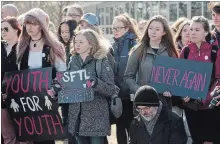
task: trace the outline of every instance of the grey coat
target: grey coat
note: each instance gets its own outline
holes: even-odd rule
[[[105,136],[110,135],[109,109],[108,103],[106,98],[109,97],[113,96],[114,92],[114,76],[113,71],[110,66],[107,57],[106,59],[107,51],[102,49],[97,52],[92,56],[88,56],[85,61],[84,63],[79,55],[73,56],[72,55],[71,60],[68,66],[69,71],[70,70],[79,70],[81,69],[83,65],[87,72],[91,74],[91,78],[92,77],[97,79],[97,84],[95,88],[93,88],[94,92],[94,99],[93,101],[78,103],[69,104],[69,111],[68,115],[69,119],[68,130],[72,135],[87,136]],[[97,59],[103,59],[101,72],[100,75],[100,79],[96,77],[96,75],[95,64]]]
[[[169,56],[165,47],[159,48],[159,49],[156,54],[155,51],[151,48],[145,49],[145,53],[142,59],[140,60],[138,60],[137,46],[133,48],[133,51],[129,57],[128,62],[125,73],[124,78],[125,81],[128,85],[132,93],[134,94],[140,86],[149,84],[151,76],[152,66],[153,68],[153,62],[156,56],[156,55],[167,56]],[[137,81],[136,79],[137,77]]]

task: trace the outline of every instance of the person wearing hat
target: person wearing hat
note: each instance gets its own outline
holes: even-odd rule
[[[1,18],[3,19],[7,17],[7,16],[16,17],[17,17],[18,13],[18,11],[17,7],[13,4],[5,4],[7,5],[3,5],[1,11]]]
[[[17,50],[17,57],[18,69],[21,70],[32,69],[48,67],[53,67],[52,74],[52,79],[55,79],[57,70],[58,71],[66,71],[66,61],[65,63],[66,56],[64,46],[50,33],[49,32],[48,28],[49,22],[49,18],[48,14],[43,11],[42,9],[38,8],[34,8],[25,13],[25,15],[22,32],[20,36],[20,39],[18,43]],[[44,141],[34,141],[34,144],[55,144],[55,140],[46,140]],[[48,95],[53,96],[55,91],[49,90],[47,91]]]
[[[135,94],[134,105],[139,114],[131,123],[130,128],[130,139],[129,144],[186,144],[187,142],[187,136],[185,131],[183,122],[182,118],[178,116],[167,108],[162,102],[159,97],[158,94],[154,88],[150,86],[145,85],[140,87]]]

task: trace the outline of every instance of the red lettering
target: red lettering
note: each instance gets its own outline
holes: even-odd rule
[[[176,69],[175,68],[174,76],[172,84],[172,86],[175,80],[176,86],[178,86],[178,83],[176,78],[179,76],[180,72],[180,70]]]
[[[38,116],[39,126],[37,127],[40,127],[40,132],[37,130],[34,118],[32,116],[32,120],[34,125],[35,132],[39,135],[42,135],[43,131],[42,122],[40,116]]]
[[[30,77],[30,73],[28,73],[27,78],[26,85],[27,83],[26,89],[24,89],[23,84],[24,86],[23,81],[23,76],[24,74],[22,72],[21,77],[21,90],[25,93],[27,93],[29,90]]]
[[[13,78],[11,85],[11,89],[14,93],[18,93],[19,91],[19,87],[20,79],[19,74],[15,74],[15,76]],[[14,82],[16,82],[17,86],[17,89],[15,91],[14,86]],[[17,81],[15,81],[16,76],[17,77]]]
[[[6,83],[6,92],[4,93],[8,94],[8,90],[11,83],[12,77],[11,75],[9,80],[8,77],[5,77],[4,80]]]
[[[31,117],[30,119],[27,115],[25,118],[24,116],[24,124],[25,128],[29,135],[33,135],[34,133],[34,128],[33,123],[31,119]],[[30,127],[27,127],[27,121],[28,119],[30,123],[31,129],[31,131],[29,131],[29,129]]]
[[[33,71],[35,72],[30,72],[34,75],[33,86],[33,90],[36,91],[36,84],[37,80],[36,82],[37,78],[37,73],[38,75],[39,71]]]
[[[43,75],[41,71],[40,73],[39,84],[39,89],[40,93],[42,91],[41,87],[42,89],[42,83],[45,83],[45,89],[47,90],[49,86],[49,77],[48,70],[45,74],[45,79],[43,79]]]
[[[199,82],[198,89],[200,86],[200,82],[201,84],[201,91],[204,91],[204,89],[206,82],[206,72],[204,75],[204,80],[202,74],[198,74],[198,82],[199,80],[198,84]]]
[[[40,117],[45,118],[48,131],[49,135],[51,135],[51,132],[50,127],[48,121],[48,119],[46,119],[50,117],[50,115],[43,115]]]
[[[188,74],[186,70],[184,74],[184,75],[181,81],[179,86],[181,86],[182,82],[185,81],[185,88],[189,88],[187,87],[188,81]]]
[[[21,117],[19,121],[18,121],[14,118],[13,120],[15,121],[19,128],[19,136],[21,136],[21,121],[22,121]]]
[[[50,115],[52,122],[53,127],[54,129],[54,133],[57,134],[56,127],[57,126],[59,126],[61,130],[62,133],[65,133],[63,131],[63,127],[58,115],[56,115],[56,120],[59,122],[55,123],[52,115]]]

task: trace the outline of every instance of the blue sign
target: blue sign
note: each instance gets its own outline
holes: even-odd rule
[[[81,69],[83,70],[74,71],[58,72],[57,74],[57,78],[60,83],[62,86],[62,88],[58,95],[58,102],[61,103],[76,103],[90,101],[94,100],[94,92],[91,86],[91,82],[89,81],[90,77],[91,76],[88,76],[85,69]]]
[[[195,99],[200,98],[205,99],[208,93],[208,91],[211,79],[212,70],[212,66],[213,66],[211,62],[202,62],[190,60],[173,58],[164,56],[157,56],[153,64],[154,64],[152,69],[150,85],[155,88],[157,92],[162,93],[166,91],[169,91],[172,95],[184,97],[188,96]]]

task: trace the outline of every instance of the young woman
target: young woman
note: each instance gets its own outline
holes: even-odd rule
[[[214,65],[214,70],[215,70],[212,76],[212,81],[210,86],[210,90],[205,100],[204,100],[198,105],[198,110],[196,111],[187,107],[187,104],[186,105],[185,112],[191,135],[192,138],[195,144],[203,144],[203,142],[207,141],[209,142],[220,143],[220,139],[219,135],[220,125],[219,120],[220,122],[220,108],[217,108],[211,109],[208,107],[212,98],[211,97],[209,93],[211,92],[214,88],[216,86],[220,86],[220,82],[218,82],[220,77],[220,51],[218,50],[216,54],[217,55],[216,60]],[[208,20],[202,16],[197,16],[192,18],[192,21],[190,25],[190,35],[191,43],[186,46],[189,48],[189,52],[187,58],[185,55],[186,47],[182,50],[181,54],[181,58],[185,58],[191,60],[199,61],[204,62],[212,62],[212,52],[213,42],[211,38],[211,34],[210,33]],[[186,97],[184,100],[185,103],[194,103],[199,100],[197,100]]]
[[[105,137],[110,134],[109,108],[106,98],[111,97],[114,93],[114,75],[112,70],[106,57],[108,52],[108,46],[98,35],[95,31],[89,29],[85,29],[80,31],[76,33],[76,36],[74,42],[74,47],[72,51],[73,56],[71,58],[70,62],[68,66],[68,70],[74,70],[74,71],[82,69],[86,69],[87,73],[90,77],[90,81],[94,81],[92,87],[94,91],[94,99],[93,101],[78,103],[69,104],[69,131],[72,135],[76,137],[77,141],[77,144],[104,144]],[[100,77],[97,77],[96,64],[97,60],[102,60],[102,65],[101,70]]]
[[[178,47],[178,51],[181,52],[182,48],[187,45],[190,41],[190,35],[189,37],[190,28],[190,24],[188,20],[186,20],[181,24],[180,24],[179,28],[176,33],[174,40],[176,47],[177,49]]]
[[[143,85],[148,85],[150,81],[151,73],[153,65],[154,58],[158,55],[163,56],[176,57],[177,59],[178,55],[178,52],[175,47],[172,36],[172,33],[167,21],[163,16],[158,15],[151,18],[148,22],[147,27],[146,25],[146,30],[140,42],[136,47],[132,49],[128,62],[124,78],[130,89],[132,93],[135,93],[138,88]],[[164,92],[163,95],[167,97],[169,97],[172,95],[168,92]]]
[[[53,80],[56,76],[56,71],[65,71],[66,69],[66,63],[65,61],[66,57],[64,48],[62,45],[56,38],[49,34],[48,29],[49,20],[47,19],[49,18],[47,14],[42,10],[38,8],[34,8],[27,12],[24,19],[24,24],[23,28],[17,48],[17,61],[19,70],[31,69],[47,67],[53,67],[52,76]],[[53,144],[56,142],[52,141],[42,141],[38,142],[33,142],[36,144]],[[52,91],[48,90],[48,94]]]
[[[124,81],[123,78],[129,55],[128,57],[129,52],[133,46],[135,46],[138,38],[137,29],[131,19],[127,14],[122,14],[120,15],[115,17],[113,21],[113,25],[112,32],[113,30],[114,41],[112,44],[114,50],[114,54],[115,62],[116,62],[114,71],[115,77],[115,81],[116,85],[120,88],[119,96],[122,100],[123,106],[123,112],[121,116],[117,119],[116,124],[117,138],[118,144],[123,144],[128,142],[129,134],[129,127],[131,120],[132,122],[133,114],[133,104],[130,100],[130,91],[127,85]]]
[[[175,33],[176,35],[176,33],[178,30],[181,23],[187,20],[187,18],[183,17],[178,18],[173,24],[172,23],[171,29],[174,35]]]
[[[76,4],[72,4],[74,5],[69,6],[67,11],[66,18],[66,19],[70,19],[75,20],[78,22],[79,22],[84,13],[83,9],[82,9],[81,5]]]
[[[13,71],[17,71],[16,56],[16,48],[18,40],[18,38],[21,32],[21,28],[18,22],[15,17],[7,17],[3,19],[1,23],[1,35],[3,40],[1,42],[1,80],[3,80],[5,71],[6,72]],[[2,92],[1,119],[1,126],[2,124],[1,130],[3,139],[5,144],[16,144],[16,137],[13,126],[12,121],[8,112],[6,109],[6,105],[3,98],[7,97],[6,96],[2,90]]]
[[[63,20],[65,21],[61,22],[58,28],[58,38],[60,42],[64,45],[66,53],[66,59],[67,57],[66,61],[67,65],[69,63],[69,59],[71,55],[70,52],[70,50],[72,46],[73,38],[74,34],[74,30],[75,30],[77,26],[77,22],[74,20]]]

